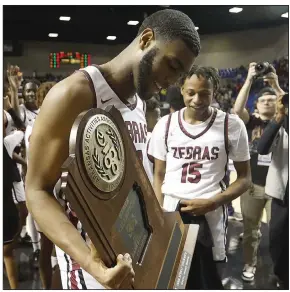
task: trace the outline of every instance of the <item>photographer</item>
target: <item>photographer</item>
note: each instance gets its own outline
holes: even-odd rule
[[[258,144],[258,153],[264,155],[272,151],[272,158],[267,177],[265,189],[267,194],[272,197],[271,220],[269,225],[270,229],[270,252],[274,265],[274,273],[278,278],[279,284],[281,289],[289,289],[289,210],[288,167],[288,136],[289,132],[288,125],[289,125],[288,114],[285,105],[288,105],[289,94],[285,95],[280,95],[277,102],[277,112],[275,117],[267,126]]]
[[[269,224],[271,212],[271,199],[265,192],[266,177],[271,160],[271,155],[264,156],[257,154],[257,145],[268,122],[275,116],[277,95],[284,93],[279,85],[277,76],[274,67],[268,63],[250,63],[249,68],[248,75],[244,84],[239,93],[234,106],[234,111],[245,122],[248,133],[249,144],[251,159],[252,184],[249,190],[241,196],[241,209],[243,217],[244,232],[243,237],[243,252],[245,265],[243,269],[242,276],[243,280],[249,282],[253,281],[255,276],[257,260],[257,252],[261,235],[260,228],[263,211],[266,208],[267,218]],[[257,113],[250,115],[246,109],[246,105],[251,87],[254,81],[257,77],[261,78],[271,86],[263,88],[257,95]]]

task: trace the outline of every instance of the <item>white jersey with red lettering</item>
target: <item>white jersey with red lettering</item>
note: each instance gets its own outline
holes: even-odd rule
[[[244,123],[235,115],[229,115],[217,109],[211,108],[212,114],[205,122],[195,125],[188,124],[184,119],[184,109],[163,118],[158,122],[153,131],[148,151],[150,155],[160,160],[166,161],[166,172],[162,188],[162,192],[164,195],[164,208],[169,211],[175,211],[178,203],[181,199],[210,198],[222,192],[226,189],[226,184],[224,180],[228,157],[236,161],[246,161],[250,159],[246,129]],[[225,260],[225,242],[227,223],[227,209],[223,206],[211,212],[207,213],[206,216],[214,241],[214,246],[213,251],[215,260],[220,261]]]
[[[124,104],[111,88],[108,84],[97,66],[92,65],[80,70],[86,77],[89,80],[90,86],[95,95],[96,101],[96,107],[102,109],[112,105],[118,109],[122,115],[139,156],[143,161],[143,158],[146,154],[146,147],[147,125],[145,115],[145,105],[141,99],[136,95],[132,99],[129,104]],[[104,289],[104,287],[99,283],[89,274],[81,268],[79,264],[74,261],[69,255],[64,253],[60,248],[56,247],[56,251],[61,274],[63,289]],[[85,241],[87,239],[87,235],[76,215],[73,211],[70,205],[66,200],[63,194],[60,194],[60,202],[65,208],[68,217],[80,233]]]

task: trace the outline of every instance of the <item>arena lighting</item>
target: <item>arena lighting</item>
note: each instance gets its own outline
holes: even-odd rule
[[[107,40],[115,40],[116,38],[116,36],[107,36]]]
[[[127,24],[130,25],[136,25],[140,22],[138,21],[130,20],[130,22],[129,20]]]
[[[286,18],[288,18],[288,12],[287,12],[283,14],[282,13],[281,17]]]
[[[71,17],[67,16],[61,16],[60,15],[59,20],[64,21],[70,21]]]
[[[198,30],[199,30],[199,27],[195,26],[195,29]]]
[[[51,37],[58,37],[58,33],[49,33],[48,36]]]
[[[243,9],[244,8],[234,7],[230,9],[229,8],[229,12],[234,13],[238,13],[242,11]]]

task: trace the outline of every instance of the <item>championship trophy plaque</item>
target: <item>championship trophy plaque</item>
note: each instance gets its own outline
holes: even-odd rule
[[[132,257],[135,276],[134,289],[185,289],[192,257],[197,235],[197,229],[195,225],[184,225],[178,212],[163,212],[156,198],[141,161],[137,154],[134,146],[120,112],[114,106],[105,110],[92,109],[79,115],[75,122],[71,131],[70,140],[69,156],[62,167],[62,190],[95,247],[106,265],[110,267],[115,265],[117,254],[129,253]]]

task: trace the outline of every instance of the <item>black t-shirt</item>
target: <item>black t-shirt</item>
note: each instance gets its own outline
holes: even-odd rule
[[[247,128],[249,143],[249,147],[251,158],[250,162],[251,166],[252,180],[253,183],[264,187],[266,182],[266,178],[268,171],[268,166],[262,166],[258,165],[258,157],[257,146],[262,134],[265,128],[269,122],[269,120],[263,120],[260,118],[258,118],[251,114],[249,122],[246,125],[246,130]]]

